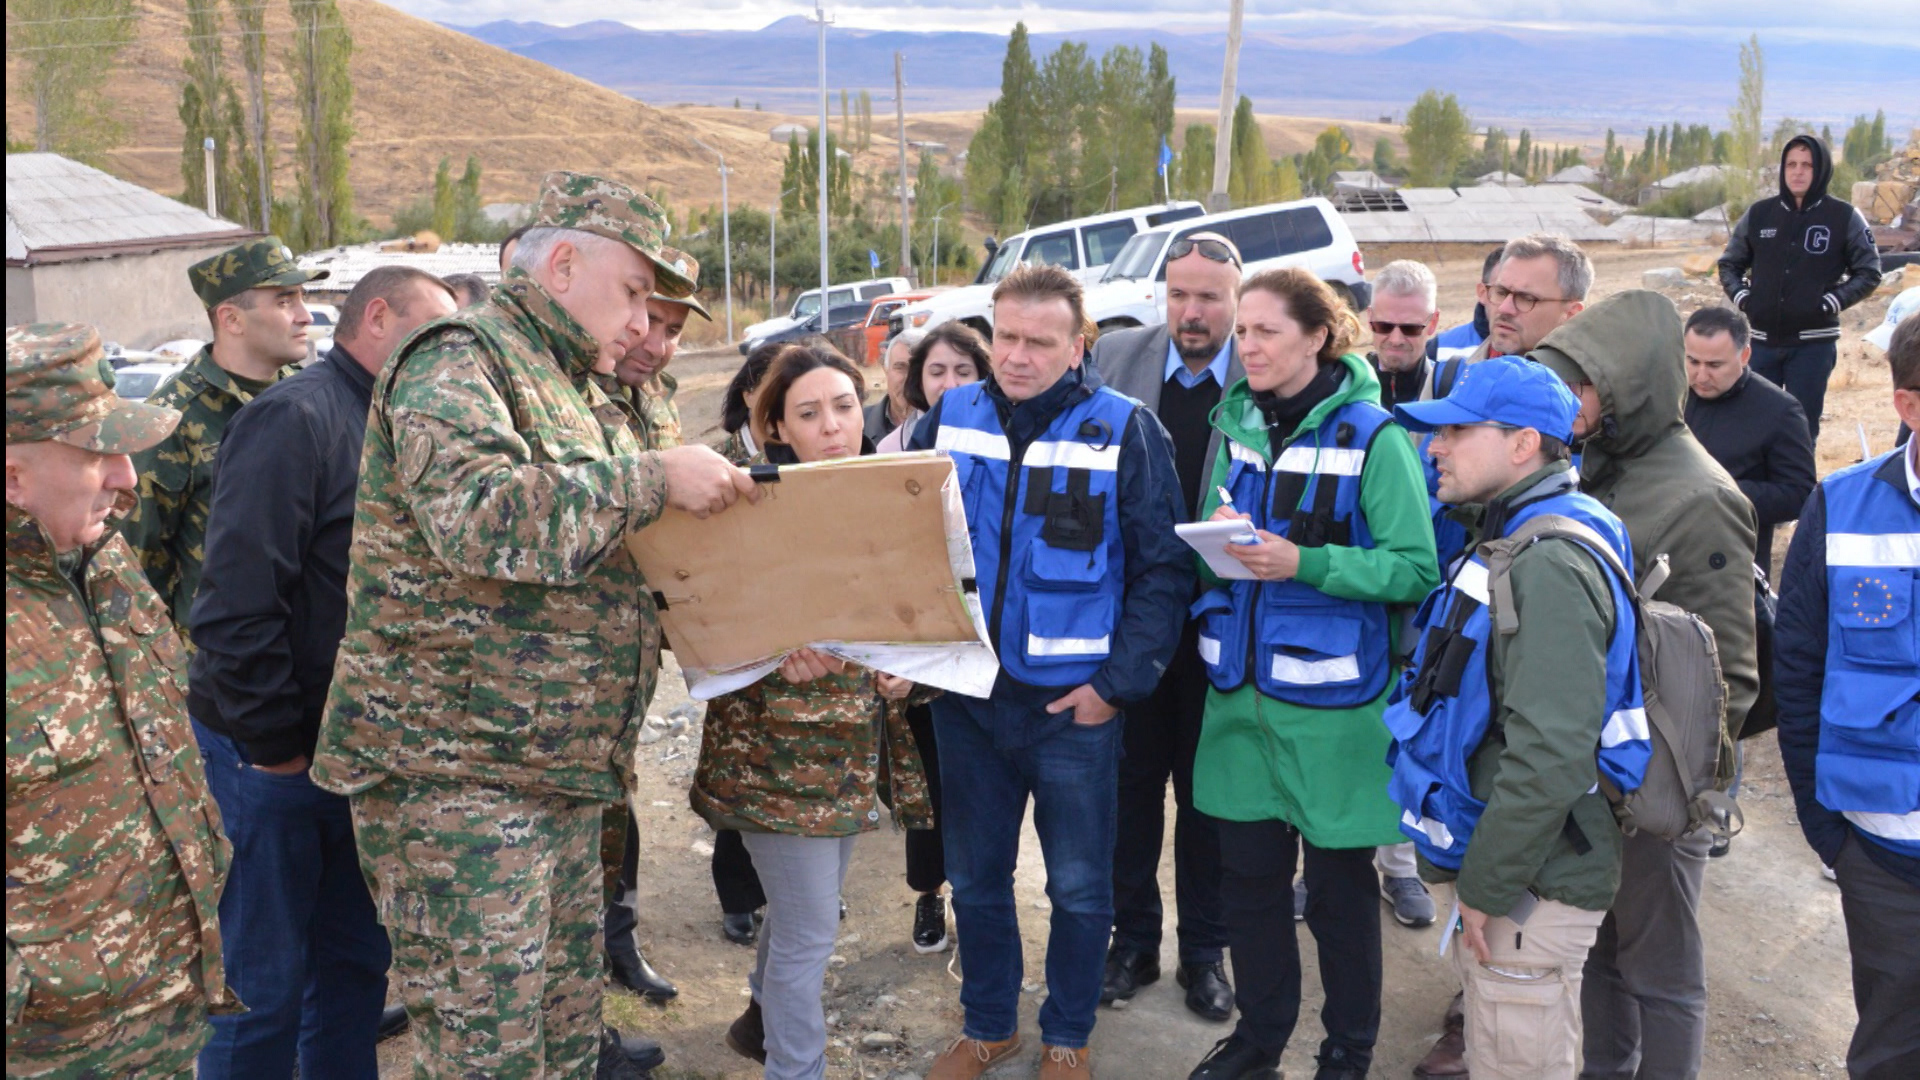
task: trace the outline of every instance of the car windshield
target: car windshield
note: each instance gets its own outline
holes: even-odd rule
[[[1149,231],[1130,238],[1114,259],[1102,280],[1137,280],[1150,276],[1168,236],[1167,231]]]
[[[791,318],[803,320],[819,312],[819,295],[816,290],[802,295],[796,302],[791,312]]]
[[[989,284],[997,282],[1013,270],[1019,259],[1020,249],[1024,247],[1024,241],[1016,243],[1012,241],[998,249],[981,280],[981,284]]]
[[[117,372],[113,389],[123,398],[131,400],[145,400],[167,376],[167,372],[148,371],[144,372]]]

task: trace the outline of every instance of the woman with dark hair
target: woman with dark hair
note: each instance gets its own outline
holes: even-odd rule
[[[947,389],[979,381],[987,373],[990,354],[986,341],[972,328],[952,320],[914,339],[901,336],[911,344],[903,395],[911,409],[905,421],[878,442],[877,453],[903,452],[920,419],[926,415]]]
[[[721,425],[728,437],[715,449],[734,464],[743,466],[766,446],[767,434],[754,423],[754,407],[759,387],[774,361],[791,344],[784,342],[762,344],[750,353],[725,390],[722,406]]]
[[[1212,419],[1222,436],[1202,513],[1246,522],[1247,538],[1228,547],[1249,578],[1225,581],[1202,568],[1199,647],[1210,684],[1194,770],[1194,806],[1219,821],[1223,903],[1241,1020],[1191,1074],[1191,1080],[1227,1080],[1271,1076],[1292,1036],[1302,996],[1291,882],[1297,854],[1304,844],[1307,923],[1316,939],[1325,998],[1318,1079],[1363,1077],[1370,1066],[1381,1014],[1382,954],[1374,848],[1400,841],[1398,809],[1387,795],[1389,735],[1381,719],[1395,671],[1392,606],[1419,603],[1439,582],[1424,476],[1411,441],[1379,405],[1379,384],[1368,361],[1349,351],[1359,325],[1326,284],[1304,270],[1286,269],[1258,273],[1241,287],[1235,332],[1246,377],[1225,391]]]
[[[837,932],[842,887],[856,836],[878,828],[880,802],[889,806],[902,826],[924,828],[931,823],[923,767],[911,733],[885,702],[908,699],[913,682],[862,669],[825,653],[801,647],[757,683],[714,699],[709,706],[691,797],[692,808],[714,826],[738,830],[759,872],[769,902],[750,985],[753,1001],[728,1030],[725,1041],[734,1051],[764,1063],[769,1080],[816,1080],[824,1075],[827,1033],[823,1013],[822,984]],[[827,349],[789,344],[758,385],[753,417],[768,439],[763,459],[776,465],[834,460],[872,452],[863,432],[861,376],[845,358]]]

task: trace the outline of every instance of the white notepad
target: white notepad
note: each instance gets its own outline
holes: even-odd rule
[[[1212,572],[1220,578],[1234,580],[1252,580],[1256,577],[1246,566],[1227,552],[1228,545],[1236,539],[1244,540],[1255,536],[1253,526],[1245,520],[1216,520],[1176,525],[1176,534],[1199,554]]]

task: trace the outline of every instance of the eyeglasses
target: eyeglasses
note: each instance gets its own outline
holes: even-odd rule
[[[1494,285],[1488,287],[1487,293],[1489,301],[1496,308],[1502,305],[1508,298],[1512,299],[1518,312],[1523,313],[1531,312],[1542,301],[1561,303],[1569,302],[1569,298],[1559,297],[1545,297],[1509,289],[1502,286]]]
[[[1168,249],[1168,261],[1178,260],[1197,250],[1204,258],[1218,263],[1229,264],[1241,269],[1242,264],[1238,255],[1230,245],[1218,240],[1206,238],[1182,238],[1173,242]]]
[[[1379,321],[1370,321],[1369,326],[1376,337],[1385,339],[1397,329],[1407,340],[1423,336],[1427,328],[1427,323],[1399,323]]]

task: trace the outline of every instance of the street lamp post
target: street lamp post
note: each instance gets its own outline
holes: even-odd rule
[[[723,237],[723,273],[726,316],[727,340],[731,342],[734,336],[733,311],[731,297],[731,283],[730,207],[728,201],[728,172],[723,153],[696,138],[695,143],[715,156],[718,162],[722,191]]]
[[[819,111],[819,129],[817,139],[818,177],[817,175],[819,248],[822,327],[826,325],[825,316],[830,277],[829,264],[829,252],[828,125],[827,73],[826,58],[826,30],[829,22],[820,0],[816,0],[814,21],[818,23]]]
[[[769,246],[769,267],[768,310],[769,317],[775,316],[774,306],[777,302],[777,222],[780,205],[785,196],[798,190],[797,187],[783,190],[770,208]]]

